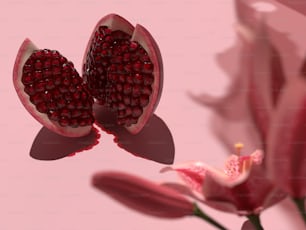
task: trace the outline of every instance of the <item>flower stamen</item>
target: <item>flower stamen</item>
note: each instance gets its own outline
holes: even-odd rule
[[[236,150],[236,154],[239,158],[241,155],[241,149],[245,146],[241,143],[239,142],[234,145],[234,146]]]

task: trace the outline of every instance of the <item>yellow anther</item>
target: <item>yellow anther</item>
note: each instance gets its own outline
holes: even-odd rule
[[[236,150],[236,155],[239,156],[240,156],[241,152],[241,149],[245,146],[241,143],[239,142],[234,145],[234,146]]]

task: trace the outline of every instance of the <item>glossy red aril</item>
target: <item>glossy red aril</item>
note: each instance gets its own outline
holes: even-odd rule
[[[21,46],[18,53],[14,68],[13,79],[15,88],[20,99],[24,106],[31,114],[35,118],[46,127],[59,134],[72,137],[83,136],[90,132],[94,120],[92,112],[93,99],[89,94],[83,81],[75,69],[72,63],[69,61],[57,51],[46,49],[39,49],[27,38]]]
[[[153,113],[158,103],[162,88],[163,69],[161,55],[158,47],[155,41],[147,30],[140,25],[133,26],[127,21],[118,15],[110,14],[100,20],[94,30],[87,46],[83,62],[83,77],[91,94],[100,104],[109,108],[117,114],[117,123],[124,126],[132,133],[139,133]]]

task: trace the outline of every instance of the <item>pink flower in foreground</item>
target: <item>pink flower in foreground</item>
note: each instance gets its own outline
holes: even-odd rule
[[[175,218],[182,217],[194,214],[194,204],[174,190],[162,185],[160,185],[138,177],[124,173],[118,172],[101,172],[95,174],[92,179],[92,183],[94,187],[110,196],[128,207],[148,215],[167,218]]]
[[[281,97],[273,118],[268,139],[269,140],[267,162],[267,169],[270,176],[275,182],[279,186],[287,192],[294,198],[302,198],[306,196],[306,116],[306,80],[302,77],[287,84]]]
[[[245,48],[241,53],[244,67],[240,70],[243,74],[236,80],[239,82],[249,82],[243,85],[246,93],[239,93],[236,87],[232,87],[224,99],[214,100],[213,107],[211,104],[212,99],[205,97],[199,98],[193,97],[199,102],[200,98],[202,104],[212,106],[217,112],[227,107],[232,104],[231,111],[238,111],[251,117],[250,124],[255,124],[261,138],[262,146],[257,144],[257,148],[261,147],[265,149],[266,157],[265,159],[267,172],[275,184],[295,198],[303,198],[306,194],[306,147],[305,140],[306,136],[305,132],[306,118],[306,85],[305,81],[306,71],[306,62],[300,64],[300,72],[289,76],[285,75],[283,61],[290,61],[281,56],[271,40],[271,29],[266,25],[259,15],[255,14],[247,1],[240,0],[236,0],[237,12],[239,22],[237,28]],[[225,137],[231,137],[236,134],[236,128],[242,126],[246,129],[251,125],[242,123],[242,119],[246,120],[247,116],[237,121],[230,131],[228,128],[229,124],[233,124],[231,116],[225,116],[219,128]],[[243,108],[233,100],[236,99],[247,101]],[[245,133],[245,137],[251,140],[255,140],[253,133]],[[223,132],[223,127],[227,128],[228,132]],[[231,140],[223,137],[222,141]],[[237,84],[235,80],[232,84]]]
[[[258,148],[266,150],[267,137],[272,114],[278,103],[279,98],[284,86],[293,76],[286,76],[284,67],[289,67],[285,64],[292,60],[297,61],[293,57],[293,53],[294,48],[285,34],[278,33],[265,24],[262,15],[258,14],[256,10],[250,6],[250,1],[240,0],[235,0],[237,12],[238,22],[236,27],[238,38],[233,47],[218,55],[217,58],[218,63],[230,78],[230,84],[227,91],[224,96],[220,97],[211,96],[204,93],[199,95],[190,94],[192,100],[199,104],[212,109],[214,113],[212,119],[213,132],[227,148],[228,152],[233,152],[232,144],[238,140],[246,144],[246,150],[250,152]],[[285,63],[281,59],[279,43],[286,47],[288,56]]]
[[[226,161],[224,170],[220,170],[207,166],[200,162],[193,162],[166,168],[161,171],[173,170],[177,171],[189,188],[193,190],[197,193],[202,193],[203,202],[208,205],[219,210],[236,213],[242,215],[258,214],[262,210],[276,203],[285,197],[284,193],[278,190],[266,176],[264,171],[261,166],[263,154],[259,149],[248,156],[240,156],[238,151],[237,155],[231,155]],[[240,145],[236,146],[239,151],[241,147]]]

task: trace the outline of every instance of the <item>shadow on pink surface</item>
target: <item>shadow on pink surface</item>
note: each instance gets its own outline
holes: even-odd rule
[[[99,143],[100,134],[96,128],[93,128],[89,135],[82,137],[65,137],[55,133],[44,127],[39,131],[32,145],[30,152],[30,156],[35,159],[40,160],[55,160],[74,155],[76,153],[82,152],[82,151],[90,149]]]
[[[131,153],[135,156],[165,164],[172,164],[174,160],[175,150],[173,138],[169,129],[165,123],[160,118],[155,115],[152,116],[148,123],[141,132],[135,135],[130,133],[123,127],[117,125],[116,118],[113,113],[104,108],[99,106],[95,106],[94,111],[96,115],[96,124],[103,130],[114,135],[114,142],[116,142],[119,147]],[[99,143],[100,134],[96,128],[93,128],[89,135],[82,137],[65,137],[57,134],[43,127],[37,135],[32,145],[30,152],[31,157],[38,160],[57,160],[68,156],[72,156],[78,153],[92,148]]]
[[[171,133],[169,129],[162,119],[154,114],[150,119],[141,132],[135,135],[131,134],[124,128],[116,124],[116,116],[111,112],[107,110],[100,106],[95,106],[94,111],[97,125],[106,132],[114,135],[114,140],[118,145],[120,147],[136,156],[155,161],[159,163],[168,164],[172,164],[174,160],[175,154],[175,148],[173,138]]]

